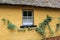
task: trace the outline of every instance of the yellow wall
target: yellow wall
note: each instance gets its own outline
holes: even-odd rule
[[[30,9],[34,10],[34,24],[37,25],[45,19],[47,15],[48,14],[54,18],[50,24],[53,31],[55,31],[56,27],[56,23],[58,23],[58,22],[57,18],[60,17],[60,13],[59,9],[55,9],[45,8],[39,8],[26,6],[16,6],[4,5],[5,6],[1,5],[0,8],[0,40],[40,40],[40,36],[41,37],[38,33],[33,30],[33,31],[19,32],[16,30],[14,32],[10,32],[7,28],[7,24],[6,26],[2,21],[2,17],[3,18],[9,19],[12,23],[16,25],[18,29],[22,24],[22,9]],[[57,34],[54,34],[58,36],[59,35],[60,35],[59,31]],[[47,38],[49,34],[46,30],[47,34]]]

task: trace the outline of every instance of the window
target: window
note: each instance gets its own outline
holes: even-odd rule
[[[33,11],[31,10],[23,10],[23,25],[33,25]]]

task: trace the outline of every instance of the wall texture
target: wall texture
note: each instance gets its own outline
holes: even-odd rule
[[[18,27],[15,29],[18,29],[20,25],[21,27],[22,23],[22,9],[30,9],[34,10],[34,24],[37,25],[40,23],[46,18],[47,14],[53,17],[52,23],[51,21],[50,23],[51,27],[54,32],[56,28],[56,25],[58,22],[57,18],[60,17],[60,13],[59,9],[55,9],[47,8],[39,8],[26,6],[16,6],[4,5],[5,6],[1,5],[0,8],[0,40],[40,40],[40,36],[41,37],[38,33],[33,30],[33,31],[19,32],[16,30],[14,32],[10,32],[7,28],[7,25],[3,23],[2,18],[4,18],[9,19],[12,23],[16,25]],[[58,31],[54,36],[59,36],[60,34]],[[48,30],[47,28],[46,33],[47,37],[49,37],[49,34],[47,30]]]

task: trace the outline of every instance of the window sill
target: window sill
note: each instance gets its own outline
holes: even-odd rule
[[[31,27],[29,28],[33,27],[37,27],[37,25],[22,25],[24,26],[20,26],[20,28],[28,28]]]

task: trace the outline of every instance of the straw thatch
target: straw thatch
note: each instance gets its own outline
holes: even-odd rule
[[[2,4],[6,4],[19,5],[30,5],[35,6],[46,7],[59,8],[60,8],[60,0],[0,0],[1,5]]]

